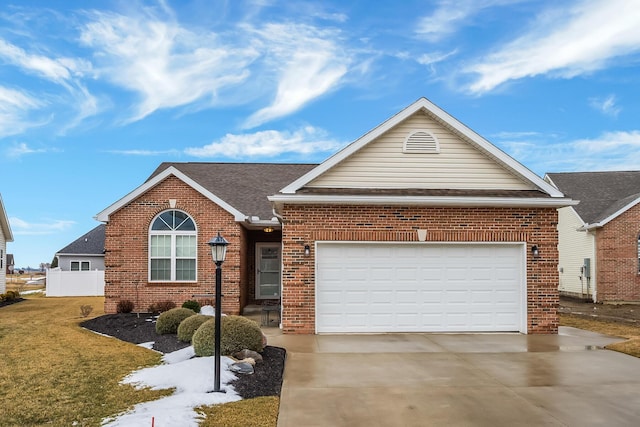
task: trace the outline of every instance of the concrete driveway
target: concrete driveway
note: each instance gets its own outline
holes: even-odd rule
[[[516,334],[422,334],[269,336],[269,344],[288,349],[281,399],[278,426],[405,426],[460,425],[513,426],[517,425],[630,426],[640,424],[640,359],[601,348],[619,339],[571,328],[562,327],[558,336],[531,336]]]

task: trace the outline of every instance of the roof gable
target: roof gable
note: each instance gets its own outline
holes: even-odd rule
[[[185,162],[165,162],[160,165],[143,184],[95,216],[98,221],[107,221],[110,215],[160,183],[171,175],[181,180],[234,216],[236,221],[244,221],[255,217],[265,220],[271,220],[273,216],[272,208],[266,196],[276,192],[285,185],[305,173],[316,165],[312,164],[228,163]]]
[[[397,189],[514,190],[537,190],[536,186],[517,175],[483,151],[471,144],[427,113],[424,109],[420,109],[319,176],[306,184],[304,188],[341,188]],[[422,135],[417,144],[412,142],[415,134]]]
[[[640,202],[640,171],[606,171],[602,172],[586,172],[548,173],[545,178],[547,180],[568,196],[581,202],[573,208],[586,226],[591,228],[604,225]]]
[[[495,189],[513,189],[517,187],[521,189],[538,189],[552,197],[564,197],[561,192],[457,120],[425,98],[420,98],[415,102],[343,149],[309,172],[281,190],[282,194],[294,194],[304,187],[328,185],[330,180],[323,181],[325,177],[329,178],[334,171],[338,175],[341,169],[348,167],[348,162],[355,162],[360,151],[375,143],[385,134],[389,135],[394,128],[399,127],[418,112],[429,119],[429,126],[437,125],[437,131],[449,136],[454,135],[458,141],[462,141],[472,147],[483,160],[490,160],[494,170],[499,170],[510,175],[510,184],[505,187],[497,184]],[[406,183],[401,180],[396,184],[396,188],[406,188]],[[438,185],[431,184],[431,188],[446,188],[446,182]],[[421,156],[437,156],[440,154],[422,153]],[[453,188],[467,188],[464,184],[460,184]],[[415,189],[423,184],[414,182]],[[518,182],[514,184],[513,178]],[[381,178],[379,183],[385,179]]]
[[[104,255],[105,239],[105,224],[101,224],[96,227],[60,250],[58,251],[56,255]]]
[[[0,229],[3,235],[6,242],[13,242],[13,236],[6,211],[3,202],[1,195],[0,196]]]

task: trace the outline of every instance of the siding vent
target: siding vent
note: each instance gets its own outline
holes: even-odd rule
[[[404,142],[403,149],[403,153],[439,153],[439,144],[437,138],[430,132],[426,130],[415,130],[410,133]]]

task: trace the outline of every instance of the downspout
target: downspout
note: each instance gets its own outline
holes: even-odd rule
[[[280,295],[280,309],[279,318],[280,322],[279,325],[279,329],[282,330],[283,328],[283,324],[282,322],[284,310],[283,298],[283,292],[284,288],[282,278],[282,273],[284,270],[284,257],[282,256],[283,250],[283,246],[281,241],[281,266]],[[274,203],[272,210],[273,214],[278,220],[284,226],[284,219],[281,215],[277,213],[276,208]]]

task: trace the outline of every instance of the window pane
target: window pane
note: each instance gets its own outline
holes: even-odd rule
[[[151,236],[151,257],[171,257],[171,236],[167,235],[159,235],[157,236]]]
[[[173,211],[166,211],[161,214],[154,222],[152,226],[152,230],[173,230]]]
[[[191,258],[196,256],[196,236],[176,236],[176,257],[187,257]]]
[[[170,259],[151,259],[151,280],[171,280],[171,273],[170,269],[171,263]]]
[[[72,261],[70,267],[71,271],[79,271],[80,267],[79,262],[75,261]]]
[[[84,271],[89,271],[90,267],[90,263],[87,261],[85,261],[81,263],[81,270]]]
[[[177,259],[176,262],[176,280],[189,280],[191,281],[195,280],[195,264],[196,264],[194,259]]]

